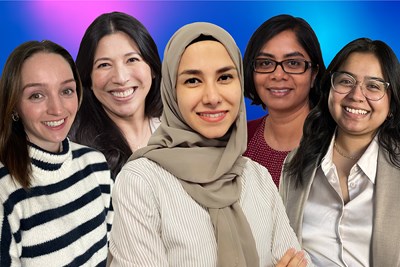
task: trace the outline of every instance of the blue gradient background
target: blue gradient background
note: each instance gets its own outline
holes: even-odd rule
[[[0,70],[2,70],[8,56],[15,47],[25,41],[49,39],[62,45],[75,57],[77,53],[81,39],[87,26],[99,15],[106,12],[117,11],[125,12],[135,17],[145,25],[157,43],[161,57],[168,39],[179,28],[185,24],[196,21],[206,21],[215,23],[223,27],[232,34],[243,53],[250,37],[254,30],[264,21],[274,15],[285,13],[304,18],[309,22],[315,31],[320,41],[326,65],[330,62],[334,55],[348,42],[359,37],[367,37],[384,41],[392,47],[396,54],[400,58],[400,24],[398,20],[400,13],[400,2],[394,1],[2,1],[0,5]],[[247,102],[248,119],[259,117],[265,113],[260,107],[252,106]]]

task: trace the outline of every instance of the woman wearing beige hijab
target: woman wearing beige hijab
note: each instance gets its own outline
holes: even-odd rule
[[[113,193],[113,203],[115,214],[110,242],[110,251],[113,257],[112,266],[178,266],[187,267],[206,266],[237,267],[273,266],[279,262],[278,266],[307,266],[308,256],[301,251],[293,231],[290,227],[282,202],[268,171],[260,165],[241,155],[246,150],[246,120],[243,94],[242,63],[240,51],[231,36],[224,29],[212,24],[199,22],[184,26],[173,35],[166,47],[163,60],[161,93],[164,107],[161,125],[151,137],[148,146],[135,152],[118,176]]]

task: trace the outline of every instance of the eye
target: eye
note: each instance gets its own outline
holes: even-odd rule
[[[256,61],[256,65],[259,67],[264,68],[269,67],[273,65],[274,65],[274,61],[267,59],[259,59]]]
[[[193,85],[199,84],[200,82],[200,80],[196,78],[188,78],[190,79],[186,79],[184,82],[184,84]]]
[[[64,89],[62,92],[62,95],[66,95],[69,96],[74,94],[75,92],[75,90],[71,88],[66,88],[68,89]]]
[[[110,66],[110,64],[108,63],[101,63],[97,65],[97,67],[98,69],[103,68]]]
[[[28,98],[31,100],[37,101],[43,98],[44,96],[42,94],[38,93],[34,93]]]
[[[355,86],[356,82],[351,76],[345,74],[341,74],[336,78],[335,83],[342,86],[351,87]]]
[[[233,75],[229,74],[222,74],[219,78],[218,80],[226,83],[227,82],[228,82],[233,79]]]
[[[297,59],[290,59],[283,62],[283,64],[284,64],[288,67],[294,69],[302,68],[304,66],[305,62],[303,60]]]
[[[135,57],[132,57],[128,59],[127,62],[129,63],[133,63],[139,61],[140,61],[140,59]]]
[[[288,64],[294,66],[296,66],[301,65],[302,61],[296,60],[292,60],[288,61]]]
[[[384,84],[382,82],[374,80],[370,80],[366,82],[365,85],[366,88],[371,91],[383,91],[384,89]]]

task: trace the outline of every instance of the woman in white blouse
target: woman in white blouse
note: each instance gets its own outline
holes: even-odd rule
[[[316,108],[312,110],[305,123],[303,139],[296,153],[289,155],[283,173],[280,190],[292,225],[298,236],[303,248],[308,252],[317,266],[400,266],[400,230],[398,226],[400,211],[391,207],[400,201],[400,150],[400,103],[399,62],[391,48],[383,42],[362,38],[350,42],[335,56],[322,80],[322,98]]]

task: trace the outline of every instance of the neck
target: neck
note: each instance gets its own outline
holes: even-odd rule
[[[341,157],[346,158],[350,160],[358,160],[363,154],[373,139],[375,135],[350,135],[338,129],[337,136],[336,134],[336,139],[334,142],[334,147],[336,151]]]
[[[266,120],[264,132],[264,137],[268,145],[274,149],[280,151],[291,151],[299,145],[303,132],[303,128],[304,122],[309,112],[308,106],[295,112],[289,113],[285,113],[275,112],[271,111]]]

